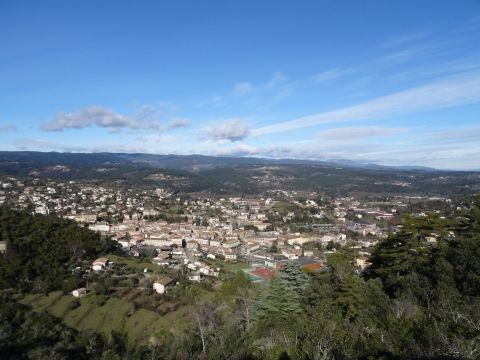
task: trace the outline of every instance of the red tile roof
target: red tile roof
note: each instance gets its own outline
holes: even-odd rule
[[[265,279],[269,280],[276,276],[276,271],[272,269],[266,268],[259,268],[254,271],[251,272],[251,274]]]
[[[308,271],[315,271],[319,270],[322,266],[323,265],[317,262],[315,262],[303,266],[304,269]]]

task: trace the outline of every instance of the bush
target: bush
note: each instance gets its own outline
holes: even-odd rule
[[[70,310],[70,311],[75,309],[81,306],[81,303],[79,299],[74,299],[68,306],[68,310]]]

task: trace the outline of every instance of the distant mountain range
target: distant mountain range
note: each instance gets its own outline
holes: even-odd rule
[[[423,195],[428,194],[449,196],[458,195],[465,196],[480,191],[480,173],[469,171],[442,171],[424,167],[410,167],[406,166],[392,167],[346,160],[319,161],[290,159],[274,159],[247,157],[220,157],[197,155],[166,155],[114,153],[67,153],[15,151],[13,152],[0,152],[0,174],[10,176],[44,178],[62,181],[97,181],[131,187],[151,188],[156,187],[166,188],[176,192],[196,193],[201,192],[220,194],[264,194],[273,190],[290,190],[302,192],[318,191],[334,195],[356,193],[380,195],[415,194]]]
[[[329,160],[325,161],[294,159],[274,159],[250,157],[224,157],[197,155],[164,155],[133,153],[71,153],[16,151],[2,151],[0,155],[0,163],[14,163],[35,166],[70,165],[81,166],[113,166],[136,165],[191,171],[198,171],[223,167],[254,165],[317,165],[329,167],[343,167],[378,170],[438,171],[432,168],[417,166],[387,166],[370,163],[365,163],[349,160]]]
[[[334,160],[330,160],[329,163],[355,168],[371,169],[375,170],[388,169],[411,171],[419,170],[417,171],[439,171],[439,170],[431,167],[419,166],[407,165],[391,166],[381,165],[370,162],[364,162],[366,163],[351,160],[343,159],[338,159]]]

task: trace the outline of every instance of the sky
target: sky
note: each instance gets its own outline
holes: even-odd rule
[[[0,150],[17,150],[79,152],[137,152],[157,154],[191,154],[332,160],[344,159],[388,165],[414,165],[457,170],[480,169],[480,0],[412,0],[392,1],[377,0],[353,1],[333,0],[143,1],[30,1],[0,0]]]

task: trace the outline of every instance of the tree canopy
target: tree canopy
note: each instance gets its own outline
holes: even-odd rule
[[[53,215],[31,215],[25,212],[18,212],[2,207],[0,211],[0,240],[7,243],[7,255],[0,257],[0,285],[3,290],[11,287],[27,291],[37,290],[47,291],[61,288],[62,283],[70,274],[69,269],[87,259],[92,259],[101,254],[113,251],[117,246],[115,242],[107,239],[102,239],[99,234],[82,227],[72,221],[63,219]]]

